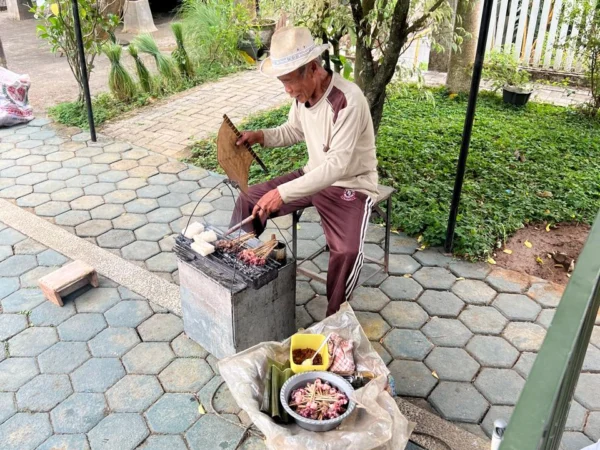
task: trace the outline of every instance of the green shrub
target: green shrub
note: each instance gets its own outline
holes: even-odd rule
[[[501,241],[528,222],[592,222],[600,207],[600,121],[583,117],[566,108],[531,102],[521,110],[505,104],[496,95],[482,94],[478,102],[477,113],[457,223],[455,249],[456,254],[482,258]],[[466,107],[466,99],[461,96],[451,100],[443,90],[432,90],[435,102],[421,102],[422,93],[415,89],[407,89],[405,95],[391,93],[386,105],[377,141],[380,183],[395,186],[392,219],[394,226],[412,235],[422,234],[427,245],[441,245],[444,240],[453,187]],[[306,156],[304,143],[282,149],[262,149],[257,152],[270,170],[270,178],[303,166]],[[289,107],[283,107],[250,119],[242,128],[255,129],[274,127],[286,121]],[[213,139],[196,144],[192,162],[208,169],[219,171]],[[257,165],[252,164],[250,174],[251,184],[267,179]]]

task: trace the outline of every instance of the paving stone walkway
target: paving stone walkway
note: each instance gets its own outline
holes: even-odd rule
[[[402,234],[393,234],[390,276],[380,276],[357,290],[351,302],[368,336],[395,376],[399,395],[433,408],[440,415],[476,433],[489,434],[494,419],[510,415],[560,299],[562,287],[535,278],[485,265],[452,260],[435,249],[419,251],[417,241]],[[90,142],[86,133],[71,129],[59,129],[41,118],[25,126],[0,130],[0,196],[175,283],[178,279],[172,248],[174,236],[183,228],[198,200],[220,181],[221,177],[133,145],[102,137],[98,143]],[[1,353],[0,391],[17,392],[46,366],[73,364],[59,348],[80,347],[80,353],[91,355],[83,371],[74,366],[68,383],[65,376],[52,378],[64,392],[75,392],[72,397],[44,400],[43,410],[53,410],[68,401],[66,410],[78,412],[79,404],[110,404],[111,396],[93,395],[81,403],[80,394],[103,394],[128,373],[133,345],[158,340],[152,332],[180,324],[178,318],[160,311],[148,318],[143,298],[133,312],[117,286],[106,285],[92,304],[78,299],[55,319],[49,303],[43,302],[34,282],[53,266],[62,264],[58,256],[10,229],[0,230],[0,278],[1,320],[15,321],[15,330],[0,338],[7,343],[9,355]],[[565,450],[579,450],[586,443],[599,439],[600,327],[596,326],[571,408],[563,441]],[[184,405],[212,376],[208,371],[212,357],[204,355],[208,363],[174,359],[174,368],[157,363],[153,374],[166,393],[161,401]],[[297,325],[302,328],[325,317],[324,285],[299,277],[297,284]],[[234,202],[227,188],[217,188],[198,206],[197,217],[223,229],[228,224]],[[298,228],[300,256],[307,257],[325,240],[315,210],[306,211]],[[124,411],[87,435],[91,442],[105,430],[121,426],[139,430],[144,439],[150,429],[162,434],[168,425],[144,425],[141,415]],[[27,414],[30,400],[24,400],[16,417],[0,419],[0,443],[21,420],[46,434],[51,430],[47,413]],[[381,259],[383,228],[372,224],[367,232],[366,254]],[[327,276],[327,253],[307,263],[313,270]],[[290,239],[291,218],[277,219],[283,237]],[[14,394],[3,394],[10,416],[20,401]],[[50,355],[33,360],[54,345],[59,345]],[[29,373],[16,387],[14,374]],[[65,426],[56,434],[81,433]],[[102,377],[86,377],[84,373],[101,373]],[[184,390],[185,383],[195,383],[192,389]],[[367,264],[364,273],[374,269]],[[139,391],[153,390],[145,385]],[[121,418],[132,421],[121,425]],[[187,432],[185,438],[199,434]]]
[[[217,130],[223,120],[223,114],[227,114],[234,123],[251,114],[278,106],[287,101],[289,97],[283,90],[278,80],[265,77],[256,70],[252,70],[224,78],[216,82],[208,83],[170,97],[153,106],[134,111],[126,117],[103,126],[102,132],[119,140],[142,146],[157,153],[181,158],[187,156],[186,148],[196,140],[206,138]]]

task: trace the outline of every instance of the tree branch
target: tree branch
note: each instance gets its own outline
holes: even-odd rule
[[[448,0],[438,0],[429,10],[429,11],[424,14],[419,18],[415,20],[411,26],[407,29],[407,36],[414,32],[420,29],[427,21],[430,17],[432,13],[441,7],[443,3]]]

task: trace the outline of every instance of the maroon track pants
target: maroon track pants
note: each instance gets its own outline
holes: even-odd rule
[[[321,223],[330,252],[327,282],[327,293],[328,301],[327,316],[336,312],[344,301],[348,300],[357,283],[364,260],[363,246],[373,202],[366,194],[339,187],[332,186],[313,195],[283,205],[272,217],[284,216],[300,209],[314,206],[321,217]],[[236,203],[231,222],[232,226],[250,215],[255,205],[264,194],[282,184],[302,176],[303,172],[299,170],[263,183],[251,186],[247,195],[241,194]],[[252,223],[243,228],[245,232],[253,231],[259,236],[264,230],[266,222],[257,217]]]

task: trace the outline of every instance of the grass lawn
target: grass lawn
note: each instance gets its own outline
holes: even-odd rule
[[[600,120],[587,118],[570,109],[531,102],[522,110],[503,104],[499,97],[488,93],[480,95],[456,230],[455,253],[472,257],[484,257],[492,248],[526,223],[592,222],[600,207]],[[420,93],[410,90],[404,94],[391,94],[386,106],[377,141],[380,183],[394,186],[398,191],[394,198],[393,225],[411,235],[422,235],[427,245],[440,245],[444,240],[466,108],[466,98],[458,97],[451,99],[441,90],[432,90],[434,102],[424,102]],[[273,177],[302,166],[306,158],[305,145],[301,144],[283,149],[261,149],[259,154],[270,170]],[[218,171],[214,139],[196,143],[192,162],[207,169]],[[288,107],[283,107],[249,119],[243,128],[254,129],[276,126],[286,120]],[[250,173],[251,182],[256,183],[265,179],[257,165],[253,164]]]

